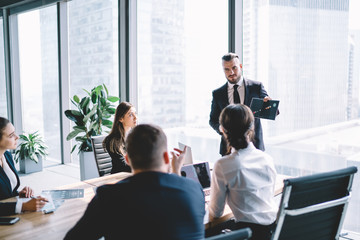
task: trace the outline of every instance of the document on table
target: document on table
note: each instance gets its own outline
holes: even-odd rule
[[[79,198],[83,198],[84,196],[84,189],[68,189],[64,190],[44,190],[43,189],[42,194],[47,194],[51,195],[53,199],[68,199]]]
[[[41,197],[43,197],[47,199],[48,201],[41,210],[38,211],[43,211],[45,213],[50,213],[55,211],[64,201],[65,200],[53,200],[51,195],[46,194],[42,194]],[[18,198],[18,202],[19,201],[23,203],[27,202],[36,197],[32,197],[34,198]]]

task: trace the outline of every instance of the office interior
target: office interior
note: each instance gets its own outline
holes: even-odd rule
[[[228,52],[237,52],[243,65],[243,76],[262,82],[272,98],[280,101],[280,115],[274,120],[262,120],[266,152],[273,157],[278,173],[291,176],[303,176],[347,167],[360,165],[360,24],[357,14],[360,10],[360,3],[355,0],[268,0],[264,1],[242,0],[67,0],[0,0],[0,115],[9,119],[14,125],[18,134],[40,131],[49,149],[49,154],[44,162],[44,168],[70,166],[77,176],[80,171],[80,161],[77,151],[71,152],[76,142],[65,139],[72,130],[73,124],[64,114],[67,109],[76,109],[72,101],[75,95],[82,99],[94,87],[105,84],[110,95],[132,103],[137,110],[139,123],[155,123],[166,131],[170,151],[181,142],[191,146],[194,161],[207,161],[212,164],[221,157],[218,153],[220,138],[208,123],[213,90],[227,83],[221,65],[221,57]],[[352,197],[347,211],[343,228],[360,234],[360,183],[358,174],[354,177]],[[25,179],[32,175],[22,174]]]

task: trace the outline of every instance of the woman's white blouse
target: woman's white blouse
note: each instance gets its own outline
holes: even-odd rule
[[[209,208],[209,213],[214,217],[221,217],[224,210],[225,203],[227,203],[232,211],[236,221],[256,223],[263,225],[267,225],[271,224],[275,221],[278,209],[274,199],[274,192],[276,177],[276,172],[272,158],[267,154],[257,149],[250,143],[247,148],[233,151],[230,155],[224,156],[215,163],[213,170],[211,182],[211,190]]]

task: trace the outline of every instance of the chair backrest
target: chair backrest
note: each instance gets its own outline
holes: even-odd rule
[[[252,232],[250,228],[245,228],[237,230],[236,230],[226,233],[217,235],[212,237],[206,238],[206,240],[246,240],[251,238],[252,234]]]
[[[111,174],[112,164],[112,160],[110,156],[107,151],[103,148],[102,143],[105,137],[106,136],[92,136],[91,139],[94,154],[97,167],[98,168],[99,176],[103,176]]]
[[[301,240],[305,239],[310,240],[331,240],[338,239],[341,230],[347,207],[351,194],[351,189],[354,175],[357,171],[357,167],[349,167],[344,169],[302,177],[284,180],[284,188],[277,220],[277,225],[272,240]]]

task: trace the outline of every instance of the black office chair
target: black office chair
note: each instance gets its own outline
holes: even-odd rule
[[[351,191],[354,175],[357,171],[357,167],[349,167],[344,169],[302,177],[284,180],[284,188],[279,210],[276,228],[273,235],[273,240],[332,240],[339,239],[339,235],[341,230],[349,200],[351,196]]]
[[[245,228],[241,229],[228,232],[214,236],[205,239],[208,240],[247,240],[251,238],[252,234],[252,232],[250,228]]]
[[[111,174],[112,164],[112,160],[110,156],[107,151],[103,148],[102,143],[105,137],[106,136],[91,136],[91,141],[95,158],[96,163],[100,177],[102,176],[109,175]]]

